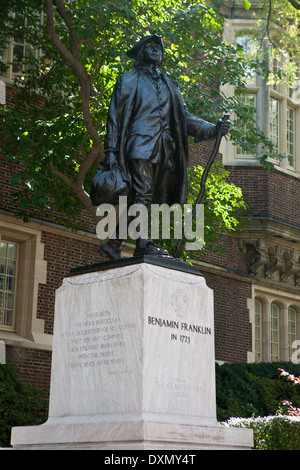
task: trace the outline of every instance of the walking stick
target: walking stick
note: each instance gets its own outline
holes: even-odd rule
[[[184,226],[181,237],[178,242],[174,253],[172,258],[177,258],[182,244],[184,240],[187,230],[195,216],[197,209],[197,207],[200,203],[205,193],[206,183],[207,177],[211,167],[215,159],[218,152],[222,137],[221,128],[220,128],[218,133],[216,139],[213,151],[203,172],[200,185],[200,191],[195,204],[193,208],[192,213],[189,218],[187,222]],[[227,114],[223,116],[222,121],[226,121],[230,118]]]

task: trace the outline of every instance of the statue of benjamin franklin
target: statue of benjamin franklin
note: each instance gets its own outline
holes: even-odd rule
[[[107,133],[105,139],[105,155],[104,163],[107,169],[112,169],[116,163],[130,176],[131,184],[130,202],[148,207],[153,203],[159,204],[166,203],[171,206],[176,203],[186,203],[188,194],[188,136],[192,136],[196,142],[216,137],[220,125],[222,136],[227,133],[230,125],[229,121],[220,121],[216,125],[203,121],[188,112],[177,84],[160,71],[165,50],[160,36],[153,34],[141,39],[127,54],[131,58],[135,59],[135,71],[126,73],[117,80],[112,96],[107,119]],[[167,251],[154,244],[150,239],[138,238],[134,256],[147,255],[161,256],[168,255]],[[120,246],[124,240],[118,237],[118,226],[115,237],[109,240],[100,247],[100,254],[111,259],[121,258]]]

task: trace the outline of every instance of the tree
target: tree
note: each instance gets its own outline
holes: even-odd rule
[[[248,208],[243,199],[242,190],[233,184],[228,182],[229,172],[225,170],[220,162],[215,162],[206,182],[206,191],[202,202],[204,206],[204,211],[203,218],[204,222],[203,233],[203,248],[198,251],[198,255],[204,254],[206,249],[215,252],[223,251],[221,240],[221,235],[225,233],[233,233],[243,229],[248,219],[245,214],[247,214]],[[204,168],[200,166],[189,169],[190,189],[188,203],[193,208],[200,190],[200,183]],[[171,232],[168,239],[162,237],[156,241],[163,246],[171,253],[179,240],[174,237],[174,223],[171,227]],[[188,262],[195,255],[194,251],[189,251],[185,250],[183,245],[179,252],[179,257]],[[191,227],[194,234],[197,233],[197,225],[194,219]],[[182,225],[186,221],[183,216]]]
[[[114,83],[118,75],[133,65],[126,55],[126,51],[143,35],[155,32],[162,33],[166,43],[165,70],[170,77],[178,81],[190,111],[214,123],[225,112],[238,112],[243,119],[249,119],[248,107],[239,103],[238,94],[245,91],[245,76],[251,69],[264,74],[263,63],[256,59],[250,61],[244,57],[241,49],[222,42],[222,17],[218,10],[219,1],[214,2],[215,8],[209,7],[207,1],[137,0],[102,2],[95,0],[64,1],[60,0],[6,0],[1,4],[0,15],[2,30],[0,49],[4,47],[8,39],[16,36],[28,45],[26,56],[15,60],[25,72],[14,81],[17,89],[12,107],[1,107],[2,124],[0,134],[2,149],[8,159],[16,165],[17,170],[11,182],[16,188],[14,199],[20,216],[26,221],[33,216],[54,218],[76,229],[82,226],[80,213],[84,208],[97,222],[96,208],[91,205],[89,189],[98,164],[104,156],[103,143],[107,110]],[[254,130],[246,145],[255,151],[258,142],[264,142],[265,148],[272,152],[272,143],[258,130]],[[217,88],[226,82],[236,88],[235,97],[225,100]],[[245,145],[245,130],[233,125],[234,139]],[[2,71],[8,66],[2,62],[0,66]],[[261,160],[263,165],[267,157],[262,155]],[[40,24],[39,19],[43,13],[44,21]],[[39,50],[38,57],[33,51]]]
[[[289,52],[291,56],[298,56],[300,51],[299,37],[300,17],[299,11],[300,9],[300,3],[295,0],[271,0],[265,1],[263,0],[256,5],[256,16],[258,20],[258,28],[255,28],[255,37],[267,37],[274,48],[281,52]],[[251,2],[249,2],[249,9],[251,6]]]

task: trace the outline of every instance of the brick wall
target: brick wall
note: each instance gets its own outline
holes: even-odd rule
[[[25,384],[30,384],[38,388],[44,392],[45,399],[49,396],[51,369],[51,359],[52,355],[50,351],[45,351],[37,349],[32,349],[13,346],[6,346],[6,362],[12,365],[18,373],[18,379]]]
[[[18,206],[13,203],[13,195],[15,192],[22,191],[23,187],[21,186],[11,186],[11,179],[14,174],[22,170],[20,166],[8,161],[4,155],[0,153],[0,173],[1,177],[0,192],[0,210],[3,210],[14,213],[18,213]],[[95,223],[91,215],[87,211],[83,210],[79,216],[78,221],[84,225],[84,229],[92,233],[95,233]],[[32,218],[39,219],[39,220],[49,222],[49,217],[46,216],[42,208],[37,208],[31,207],[31,211]],[[57,209],[49,198],[48,204],[51,208],[51,212],[53,216],[52,222],[64,220],[66,216],[58,211]]]
[[[215,333],[215,355],[216,360],[233,362],[247,362],[247,352],[252,350],[251,335],[251,326],[249,322],[249,312],[247,306],[247,299],[251,297],[251,284],[249,283],[223,276],[209,273],[202,271],[208,285],[214,292],[214,311]]]
[[[47,284],[39,284],[38,307],[38,318],[45,320],[45,333],[49,334],[53,334],[54,305],[55,297],[55,291],[61,286],[63,278],[68,274],[72,268],[100,262],[101,258],[98,252],[100,241],[96,244],[82,241],[69,237],[44,231],[42,234],[42,241],[45,245],[44,252],[44,258],[47,262]]]
[[[252,216],[267,217],[274,218],[283,222],[295,225],[300,226],[300,179],[276,170],[270,171],[262,168],[236,167],[230,167],[230,180],[243,189],[244,198],[249,207]]]

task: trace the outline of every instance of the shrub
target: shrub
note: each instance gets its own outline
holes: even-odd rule
[[[221,424],[228,427],[240,427],[253,429],[254,445],[254,449],[263,450],[300,450],[300,417],[278,415],[280,416],[272,416],[252,418],[233,418]]]
[[[242,363],[226,363],[222,365],[216,365],[216,387],[217,417],[219,421],[225,421],[233,417],[246,418],[264,416],[276,415],[284,400],[293,403],[294,407],[300,407],[300,388],[287,381],[285,377],[280,377],[278,368],[283,368],[292,374],[299,375],[299,364],[282,363],[254,363],[250,364]]]
[[[4,364],[0,364],[0,447],[8,447],[10,444],[11,428],[15,426],[19,426],[38,425],[47,420],[48,402],[44,399],[43,394],[40,390],[30,385],[22,385],[17,378],[17,374],[10,365]]]

